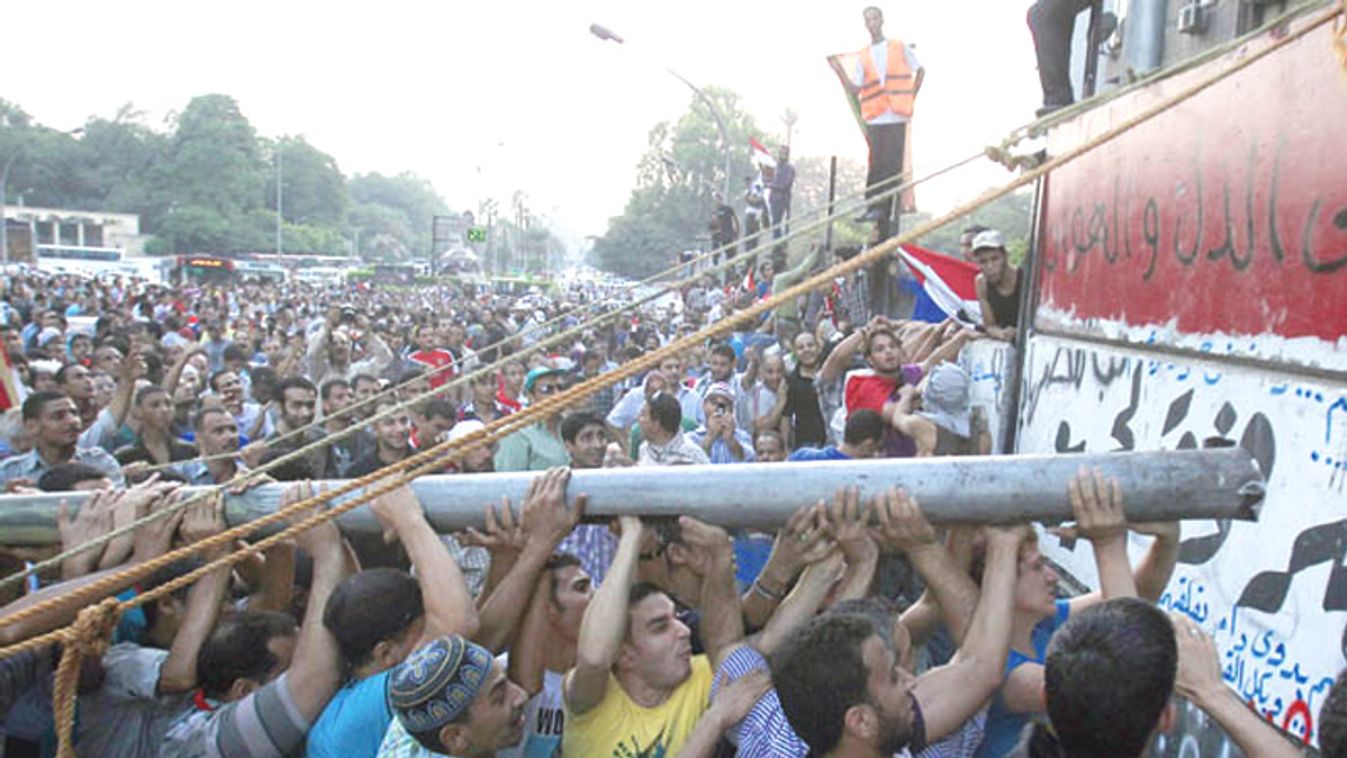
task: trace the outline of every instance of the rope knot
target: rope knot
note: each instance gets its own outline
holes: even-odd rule
[[[101,657],[105,651],[111,636],[120,619],[122,611],[121,603],[114,597],[109,597],[98,603],[82,609],[65,637],[64,644],[67,651],[76,651],[82,656],[94,656]]]

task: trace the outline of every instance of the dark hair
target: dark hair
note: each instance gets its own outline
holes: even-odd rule
[[[79,483],[92,480],[109,478],[108,473],[89,465],[76,462],[66,462],[52,467],[39,478],[37,484],[38,489],[45,492],[62,492],[73,491]]]
[[[350,383],[351,388],[354,389],[363,382],[371,382],[377,385],[379,382],[378,378],[370,374],[364,373],[360,373],[351,378]]]
[[[869,330],[865,338],[864,355],[868,358],[871,354],[874,341],[878,336],[886,336],[893,340],[895,344],[901,346],[901,341],[897,334],[892,330],[886,327],[876,327]]]
[[[212,405],[201,409],[193,416],[192,425],[193,430],[200,433],[204,428],[205,420],[209,415],[218,413],[230,418],[233,416],[225,409],[221,407]]]
[[[347,578],[332,593],[324,610],[323,624],[334,636],[347,664],[354,669],[367,662],[377,644],[401,635],[424,611],[419,583],[405,572],[389,568],[374,568],[361,571]]]
[[[671,395],[665,392],[659,392],[648,401],[651,417],[658,423],[661,428],[670,433],[676,433],[681,430],[682,412],[679,402]]]
[[[200,557],[193,556],[177,560],[159,569],[137,588],[139,592],[144,593],[177,579],[205,565]],[[156,626],[158,618],[158,603],[168,598],[162,598],[157,602],[146,603],[140,607],[146,620],[146,634]],[[188,584],[170,593],[169,598],[185,601],[192,585]]]
[[[770,657],[769,664],[782,709],[794,731],[811,748],[811,754],[823,754],[835,748],[842,736],[846,711],[853,706],[867,701],[867,672],[862,650],[865,641],[879,633],[868,615],[829,613],[814,618],[797,631]]]
[[[69,399],[65,393],[53,390],[45,390],[32,393],[24,401],[22,407],[22,419],[26,421],[39,419],[44,408],[48,403],[60,400]]]
[[[737,361],[737,355],[734,349],[730,344],[723,342],[719,342],[711,348],[710,355],[715,356],[717,355],[728,358],[732,363]]]
[[[164,388],[157,385],[151,385],[140,388],[136,392],[134,402],[136,406],[143,405],[151,397],[158,394],[168,394]]]
[[[880,414],[872,409],[858,409],[847,417],[844,432],[844,442],[849,445],[859,445],[868,441],[883,442],[886,427]]]
[[[247,362],[248,356],[244,349],[236,344],[232,343],[225,346],[222,355],[222,360],[227,361],[241,360]]]
[[[420,405],[419,410],[420,414],[428,419],[437,418],[444,418],[452,420],[456,419],[457,415],[455,406],[449,401],[443,398],[433,398],[426,401]]]
[[[249,373],[250,382],[253,387],[275,384],[279,377],[273,368],[266,366],[258,366],[250,368]]]
[[[1177,647],[1172,623],[1164,613],[1150,603],[1133,598],[1115,598],[1073,615],[1053,636],[1047,650],[1044,673],[1047,711],[1065,755],[1134,758],[1144,750],[1173,692],[1177,663]]]
[[[303,376],[293,375],[285,377],[278,382],[275,388],[275,397],[283,401],[285,391],[291,389],[301,389],[317,393],[317,389],[312,381]]]
[[[979,224],[974,224],[962,230],[961,235],[976,235],[984,231],[988,231],[990,228]]]
[[[296,621],[289,614],[267,611],[242,611],[223,618],[201,647],[198,654],[197,663],[200,684],[205,696],[221,700],[237,680],[247,678],[261,683],[279,661],[267,646],[271,639],[297,635]]]
[[[53,379],[58,384],[65,384],[67,376],[70,371],[76,368],[85,368],[79,364],[71,363],[63,366],[55,372]]]
[[[216,385],[218,379],[222,376],[229,373],[238,373],[230,369],[225,368],[212,372],[209,377],[208,382],[208,386],[211,391],[215,392],[219,391]]]
[[[605,421],[596,413],[589,411],[582,410],[567,414],[560,424],[560,434],[563,441],[569,443],[574,443],[579,434],[588,426],[596,425],[606,431]]]
[[[301,456],[287,461],[269,470],[268,474],[275,480],[283,482],[291,482],[311,480],[315,478],[315,472],[308,456]],[[267,450],[259,462],[260,466],[266,466],[281,458],[294,452],[296,448],[292,447],[282,446]]]
[[[639,581],[632,584],[628,593],[628,616],[624,621],[626,628],[625,639],[631,640],[630,610],[649,596],[659,594],[668,595],[663,589],[652,583]]]
[[[854,598],[840,601],[828,609],[827,613],[849,614],[865,616],[871,620],[877,634],[897,653],[896,642],[893,638],[894,623],[898,620],[906,605],[898,599],[877,595],[872,595],[861,598]]]
[[[1319,738],[1321,755],[1325,758],[1347,758],[1347,670],[1344,670],[1337,678],[1321,708],[1319,715]]]
[[[324,401],[329,400],[333,391],[338,387],[344,386],[349,390],[351,386],[350,382],[342,378],[338,377],[326,380],[321,384],[320,391],[320,399]]]
[[[556,572],[568,567],[583,567],[581,560],[573,553],[561,551],[553,553],[544,563],[543,570],[549,572]],[[558,589],[555,573],[552,573],[551,592],[551,601],[555,604],[557,600],[557,593]]]

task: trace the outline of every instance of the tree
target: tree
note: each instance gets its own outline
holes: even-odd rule
[[[675,123],[661,122],[649,131],[647,149],[637,166],[636,185],[621,215],[610,219],[608,232],[596,240],[591,256],[601,268],[632,277],[645,277],[673,264],[679,251],[707,246],[708,236],[707,226],[714,207],[712,195],[724,185],[724,145],[714,118],[704,103],[694,95],[687,110]],[[743,180],[754,172],[749,156],[749,138],[763,135],[751,117],[741,109],[737,95],[726,90],[709,87],[705,92],[723,115],[730,142],[731,162],[731,204],[737,205],[744,187]]]
[[[177,118],[164,163],[155,180],[165,194],[180,206],[193,206],[211,209],[226,218],[239,217],[243,212],[261,206],[263,187],[272,170],[264,162],[255,130],[239,110],[237,103],[230,96],[213,94],[193,98]]]
[[[350,200],[346,179],[341,172],[334,157],[310,145],[303,136],[281,138],[270,145],[273,157],[279,152],[282,163],[281,180],[283,215],[291,223],[324,226],[340,226],[345,219]],[[266,193],[266,207],[275,212],[275,191]]]
[[[406,172],[396,175],[385,175],[376,172],[353,176],[348,183],[349,193],[358,210],[352,213],[351,225],[361,230],[361,247],[367,254],[376,250],[379,257],[414,257],[427,251],[431,238],[433,216],[449,213],[448,206],[428,181],[411,172]],[[365,243],[366,238],[373,242],[375,234],[384,237],[376,248],[368,248]],[[365,222],[371,220],[377,222],[367,229]],[[371,207],[382,207],[387,211],[374,211]]]

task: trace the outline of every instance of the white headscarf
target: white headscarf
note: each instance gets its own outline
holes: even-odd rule
[[[970,383],[968,373],[958,364],[945,362],[938,365],[932,369],[926,379],[922,399],[923,410],[917,414],[962,437],[968,437],[970,433],[969,413],[970,409]]]

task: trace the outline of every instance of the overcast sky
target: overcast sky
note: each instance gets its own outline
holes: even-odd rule
[[[834,155],[865,161],[865,145],[824,56],[859,48],[869,41],[860,16],[865,3],[706,1],[667,3],[609,0],[327,3],[292,0],[208,2],[12,0],[0,15],[6,28],[0,96],[17,102],[43,124],[68,130],[92,114],[110,116],[127,101],[149,112],[152,125],[197,94],[230,94],[262,135],[299,134],[334,156],[345,173],[413,171],[431,180],[455,210],[473,208],[484,195],[504,201],[516,187],[572,242],[605,231],[607,219],[623,209],[650,126],[687,108],[691,92],[662,68],[673,67],[696,84],[725,86],[739,93],[760,125],[784,134],[779,115],[789,106],[799,113],[793,148],[796,155]],[[917,173],[966,156],[1029,120],[1040,99],[1031,42],[1023,17],[1028,0],[938,2],[883,3],[887,34],[914,44],[927,72],[915,126]],[[918,200],[933,213],[1008,178],[1004,169],[987,164],[926,188]],[[625,37],[626,45],[599,41],[586,30],[597,21]]]

